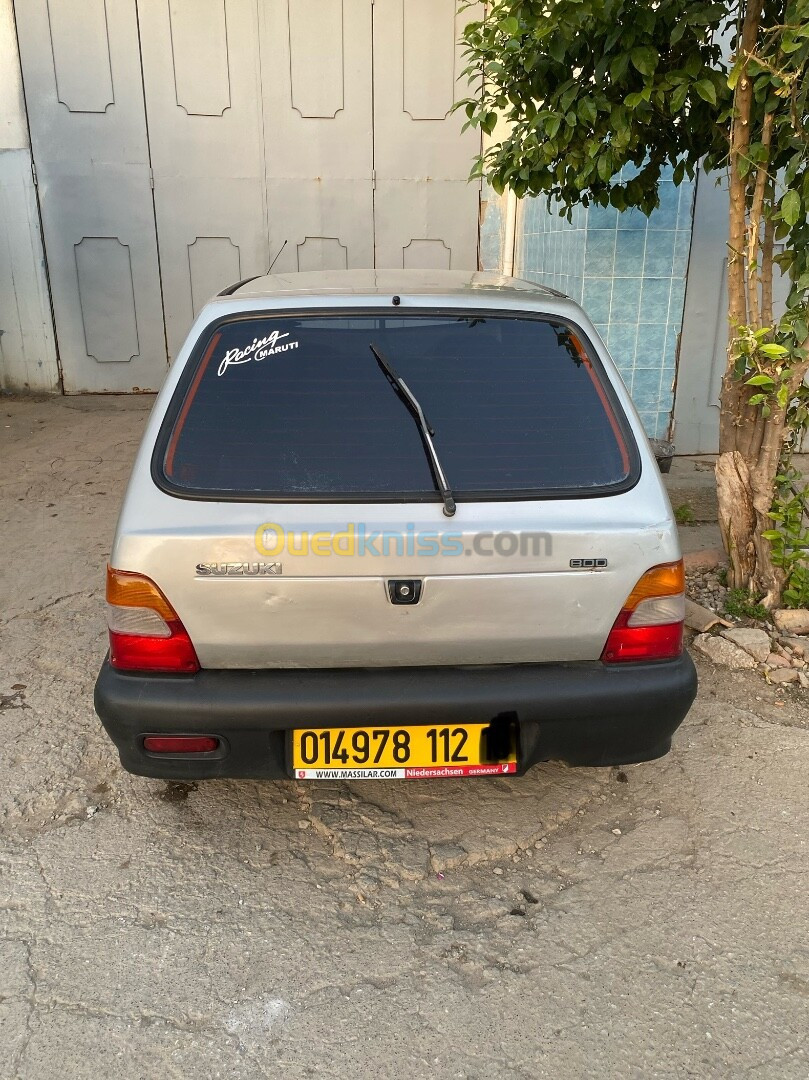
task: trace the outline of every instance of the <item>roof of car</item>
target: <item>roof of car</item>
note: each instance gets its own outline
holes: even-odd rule
[[[321,271],[283,274],[269,274],[250,279],[224,290],[219,296],[240,299],[297,295],[302,297],[326,294],[367,295],[461,295],[466,297],[482,291],[497,293],[501,298],[528,293],[557,297],[564,295],[557,291],[532,282],[494,272],[431,270],[368,270]]]

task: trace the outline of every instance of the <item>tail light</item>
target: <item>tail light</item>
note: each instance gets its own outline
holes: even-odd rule
[[[115,669],[135,671],[192,673],[198,671],[200,666],[192,643],[178,616],[156,584],[146,576],[117,570],[108,566],[106,591],[110,647],[110,663]]]
[[[684,600],[684,569],[681,561],[653,567],[642,576],[628,597],[612,628],[601,656],[603,662],[612,663],[669,659],[681,655],[683,644]]]

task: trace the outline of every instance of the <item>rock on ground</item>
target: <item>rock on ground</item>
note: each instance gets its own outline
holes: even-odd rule
[[[715,636],[708,634],[700,634],[694,640],[694,648],[715,663],[733,669],[756,668],[756,662],[750,654],[739,646],[721,636]]]
[[[766,658],[767,667],[772,668],[787,668],[791,666],[791,662],[787,657],[783,656],[778,653],[772,652]]]
[[[769,635],[765,631],[757,629],[740,627],[722,631],[722,636],[742,648],[759,663],[765,662],[771,650],[771,643]]]
[[[803,609],[781,609],[773,612],[773,620],[777,628],[782,632],[788,634],[809,635],[809,610]]]
[[[768,675],[770,682],[778,684],[786,684],[798,681],[798,672],[793,668],[778,668],[771,671]]]
[[[796,656],[804,657],[809,651],[809,638],[796,636],[782,636],[780,640],[782,645],[789,647],[793,651]]]

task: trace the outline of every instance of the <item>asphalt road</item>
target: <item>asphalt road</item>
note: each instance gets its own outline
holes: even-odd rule
[[[91,688],[106,644],[102,608],[103,569],[119,500],[148,402],[135,398],[0,401],[0,1070],[1,1077],[232,1078],[432,1078],[739,1077],[805,1079],[809,1074],[809,830],[809,708],[800,691],[767,686],[755,673],[722,673],[702,664],[699,698],[666,760],[620,770],[572,770],[548,764],[517,780],[341,784],[212,782],[185,788],[125,775],[92,711]]]

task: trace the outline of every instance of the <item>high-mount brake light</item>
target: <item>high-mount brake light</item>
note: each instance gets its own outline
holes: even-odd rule
[[[639,580],[627,599],[613,626],[603,650],[601,658],[604,663],[614,663],[671,659],[681,655],[683,644],[684,605],[684,566],[681,560],[675,563],[664,564],[651,568]]]
[[[191,640],[181,621],[158,586],[146,576],[114,569],[108,566],[106,591],[110,647],[110,664],[116,669],[129,671],[191,673],[198,671],[200,666]]]

